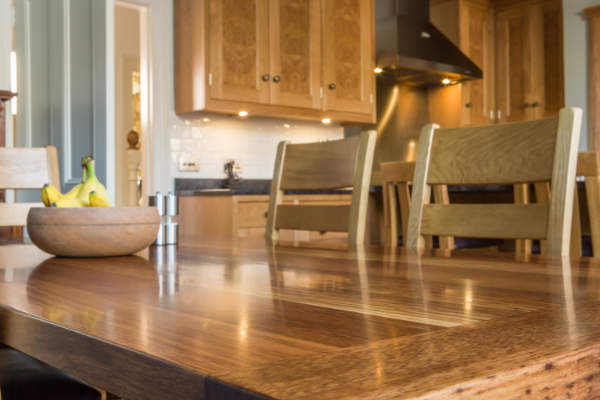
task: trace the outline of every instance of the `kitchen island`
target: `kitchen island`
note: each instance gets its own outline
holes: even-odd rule
[[[441,253],[418,256],[372,246],[358,251],[340,248],[269,246],[262,239],[231,242],[194,241],[177,247],[151,248],[139,256],[89,259],[52,258],[31,246],[0,246],[0,341],[96,386],[126,398],[282,399],[513,398],[595,398],[600,396],[600,263],[593,259],[547,258],[535,255],[523,260],[503,253],[446,257]]]

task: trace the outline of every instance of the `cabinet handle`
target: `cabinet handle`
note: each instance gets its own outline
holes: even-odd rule
[[[265,211],[264,213],[264,217],[267,218],[268,218],[268,211]]]
[[[262,80],[266,82],[270,80],[270,76],[269,74],[265,74],[262,76]]]
[[[535,102],[531,104],[532,109],[533,108],[536,108],[542,105],[540,104],[542,103],[540,103],[536,101]]]
[[[528,108],[532,105],[529,103],[524,103],[522,107],[524,108]]]
[[[470,102],[469,102],[465,104],[466,108],[471,108],[472,107],[472,103]]]
[[[279,75],[275,75],[273,78],[273,82],[276,83],[280,82],[281,79]]]
[[[334,83],[330,83],[328,86],[329,89],[331,90],[335,90],[336,88],[336,84]]]

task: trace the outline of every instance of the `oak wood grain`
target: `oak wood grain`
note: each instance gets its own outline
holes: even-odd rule
[[[90,383],[126,398],[276,398],[288,399],[405,398],[493,398],[538,397],[597,396],[597,361],[600,342],[600,260],[533,256],[522,258],[504,254],[446,256],[447,252],[437,251],[418,256],[399,249],[387,250],[376,247],[347,249],[347,245],[302,247],[270,246],[263,239],[231,242],[183,242],[180,247],[153,248],[137,256],[96,259],[53,258],[31,246],[0,246],[0,341],[14,347]]]

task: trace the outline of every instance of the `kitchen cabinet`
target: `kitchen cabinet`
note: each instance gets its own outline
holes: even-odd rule
[[[246,111],[252,116],[267,116],[318,121],[326,117],[338,122],[375,122],[374,93],[374,23],[373,0],[174,0],[175,60],[175,107],[178,114],[204,111],[231,114]]]
[[[467,82],[462,85],[461,125],[480,125],[494,123],[495,94],[494,89],[494,27],[494,10],[487,1],[477,0],[467,0],[460,3],[460,17],[462,22],[460,26],[460,49],[484,71],[483,79]]]
[[[325,110],[368,114],[373,111],[374,97],[373,63],[372,59],[374,43],[372,31],[372,19],[371,2],[362,0],[323,0],[323,20],[324,92]]]
[[[269,197],[268,195],[211,195],[185,196],[179,197],[180,217],[180,234],[182,238],[193,240],[235,239],[253,237],[264,237],[266,226]],[[330,205],[351,204],[351,194],[302,194],[302,195],[287,195],[283,204]],[[316,232],[283,230],[280,236],[282,241],[307,241],[340,238],[344,238],[347,233],[331,232]]]
[[[476,64],[483,70],[483,78],[448,87],[434,88],[429,89],[428,94],[429,101],[436,109],[430,110],[430,119],[440,124],[444,127],[487,124],[494,123],[495,117],[495,67],[494,63],[495,13],[493,5],[490,0],[432,0],[430,4],[431,22],[471,59]]]
[[[496,81],[498,122],[522,121],[556,115],[564,104],[563,81],[562,30],[561,3],[557,0],[534,0],[517,2],[504,0],[498,3],[496,24],[497,46],[496,62],[497,66]]]
[[[484,79],[462,83],[458,88],[445,88],[429,89],[430,104],[443,105],[441,112],[430,111],[431,121],[439,120],[446,126],[487,124],[499,122],[513,122],[553,116],[564,106],[562,28],[562,5],[560,0],[431,0],[431,21],[483,70]],[[461,115],[459,117],[448,118],[448,115]]]

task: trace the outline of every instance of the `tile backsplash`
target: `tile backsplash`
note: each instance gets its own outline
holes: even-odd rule
[[[170,175],[174,178],[224,178],[223,166],[227,159],[236,159],[240,164],[242,169],[240,175],[244,179],[270,179],[272,175],[277,146],[280,141],[287,140],[296,143],[341,139],[343,135],[343,128],[335,125],[325,126],[321,124],[260,118],[241,119],[227,116],[209,116],[190,120],[176,119],[170,130]],[[180,160],[199,163],[199,171],[179,171]]]

